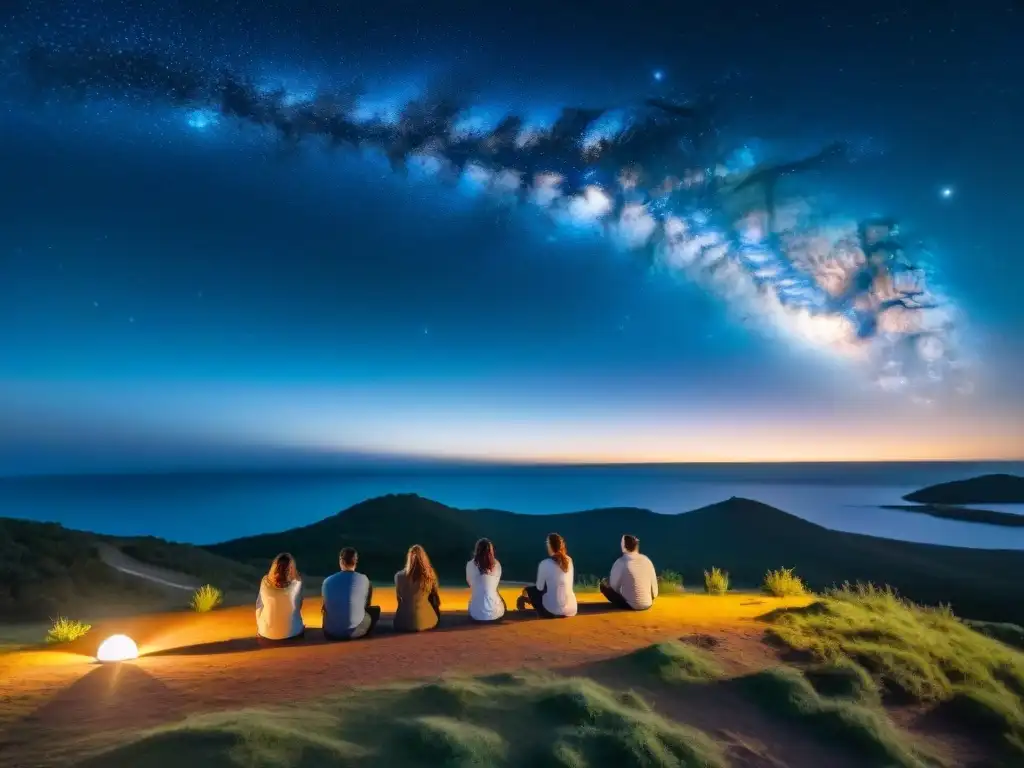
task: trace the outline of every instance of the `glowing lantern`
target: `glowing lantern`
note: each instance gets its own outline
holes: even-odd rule
[[[138,658],[138,649],[136,644],[129,636],[119,634],[106,638],[99,647],[96,656],[97,660],[101,662],[116,662]]]

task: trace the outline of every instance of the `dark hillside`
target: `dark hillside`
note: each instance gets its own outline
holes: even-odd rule
[[[389,580],[402,565],[405,549],[414,542],[425,546],[443,580],[460,583],[475,540],[482,535],[494,539],[507,580],[530,580],[535,576],[537,563],[544,555],[544,536],[554,530],[565,536],[578,573],[606,574],[618,554],[619,536],[628,531],[640,537],[642,550],[653,558],[658,568],[680,570],[689,585],[701,584],[703,570],[715,565],[729,571],[736,587],[756,587],[768,568],[793,567],[816,589],[848,581],[870,581],[894,586],[909,597],[928,604],[951,603],[960,614],[980,619],[1015,621],[1024,620],[1024,552],[994,551],[915,544],[831,531],[759,502],[736,498],[680,515],[661,515],[635,508],[607,509],[548,516],[524,515],[494,510],[459,510],[413,495],[392,495],[366,501],[323,521],[297,529],[230,541],[209,547],[216,554],[265,566],[278,551],[292,551],[304,572],[323,576],[336,568],[338,549],[354,545],[361,553],[361,569],[374,579]]]

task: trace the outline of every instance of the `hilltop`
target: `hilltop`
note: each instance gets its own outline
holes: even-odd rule
[[[0,619],[44,619],[71,612],[78,616],[98,610],[103,614],[152,610],[172,604],[184,607],[188,601],[191,585],[212,581],[224,590],[243,589],[251,593],[261,574],[256,569],[189,545],[177,544],[150,537],[118,538],[69,529],[58,524],[0,518]],[[114,564],[126,558],[194,578],[194,583],[176,588],[118,570]]]
[[[959,614],[972,619],[1024,623],[1024,552],[982,550],[911,543],[832,531],[760,502],[737,497],[687,513],[666,516],[637,508],[609,508],[555,515],[527,515],[492,509],[461,510],[408,493],[370,499],[311,525],[201,547],[167,542],[154,537],[120,538],[72,530],[53,524],[0,518],[0,619],[45,619],[63,613],[90,614],[95,606],[104,613],[186,606],[191,587],[205,582],[249,598],[271,559],[282,550],[294,554],[310,588],[335,569],[341,546],[355,546],[360,552],[360,568],[375,580],[388,582],[402,565],[407,547],[416,542],[426,547],[443,582],[462,585],[466,564],[476,540],[483,535],[495,541],[506,581],[532,581],[544,552],[545,535],[554,530],[566,537],[578,576],[606,574],[619,552],[619,536],[627,531],[640,537],[642,550],[663,570],[678,570],[690,587],[703,584],[703,571],[715,566],[729,572],[735,588],[758,588],[767,569],[793,567],[813,590],[858,581],[890,585],[912,599],[928,604],[951,604]],[[152,573],[179,574],[177,589],[117,569],[119,558],[145,566]]]
[[[904,500],[924,504],[950,505],[965,504],[1024,504],[1024,477],[1006,474],[989,474],[968,479],[937,484],[919,490],[904,496]]]
[[[1024,620],[1024,585],[1018,575],[1024,571],[1024,552],[983,550],[909,543],[829,530],[757,501],[735,497],[685,514],[663,515],[636,508],[612,508],[557,515],[526,515],[491,509],[461,510],[414,495],[390,495],[367,500],[317,523],[285,531],[238,539],[207,547],[214,554],[263,568],[281,550],[294,554],[303,572],[322,576],[336,568],[337,554],[341,546],[355,546],[360,552],[360,566],[372,579],[389,580],[402,564],[406,547],[418,542],[427,549],[441,578],[460,583],[475,540],[484,535],[495,542],[506,580],[533,580],[538,560],[544,556],[544,536],[554,530],[566,537],[578,574],[605,574],[618,554],[619,536],[628,531],[640,537],[642,551],[651,556],[658,568],[680,571],[689,585],[702,583],[703,570],[716,566],[729,571],[736,587],[756,587],[769,568],[794,567],[812,588],[819,589],[847,581],[866,581],[891,585],[909,597],[926,604],[950,603],[962,616],[999,621]]]

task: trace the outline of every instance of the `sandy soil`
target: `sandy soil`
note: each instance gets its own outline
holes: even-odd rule
[[[640,613],[611,611],[599,595],[580,595],[581,614],[572,620],[546,621],[511,613],[503,624],[491,626],[470,625],[464,616],[469,591],[448,589],[441,594],[444,620],[439,629],[413,636],[390,633],[386,614],[395,609],[393,593],[380,591],[378,601],[386,615],[379,635],[350,643],[325,644],[320,633],[320,600],[308,600],[302,613],[310,630],[301,645],[260,650],[255,644],[253,608],[231,608],[207,614],[175,613],[110,620],[96,626],[85,640],[67,651],[31,650],[0,655],[0,680],[4,681],[0,711],[0,758],[10,766],[63,764],[73,744],[105,742],[116,729],[148,727],[177,720],[188,713],[303,700],[358,686],[460,673],[472,674],[530,668],[588,673],[599,668],[599,662],[666,639],[714,639],[716,657],[731,671],[739,673],[774,663],[771,650],[761,641],[762,627],[756,617],[781,606],[804,604],[806,599],[780,600],[752,595],[663,597],[651,611]],[[771,760],[758,758],[757,742],[787,765],[812,765],[822,757],[803,739],[751,714],[735,717],[736,702],[688,701],[652,689],[659,707],[737,744],[745,765],[775,765]],[[143,657],[123,665],[99,665],[91,657],[102,638],[122,631],[137,640]],[[508,590],[505,601],[512,606],[518,590]],[[824,764],[843,765],[832,757]],[[629,681],[607,681],[629,687]]]

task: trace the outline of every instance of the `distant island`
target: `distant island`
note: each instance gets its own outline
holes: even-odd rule
[[[933,485],[905,495],[903,499],[915,504],[881,505],[883,509],[929,515],[934,517],[973,523],[1010,527],[1024,527],[1024,514],[972,508],[962,505],[975,504],[1024,504],[1024,478],[1007,474],[990,474],[967,479]]]
[[[909,505],[882,505],[881,508],[899,511],[923,514],[939,518],[974,523],[1010,527],[1024,527],[1024,514],[1020,514],[939,504],[913,504]]]
[[[904,496],[904,500],[921,504],[942,505],[989,504],[1024,504],[1024,477],[1006,474],[989,474],[968,479],[955,481],[929,486]]]
[[[767,570],[790,566],[816,591],[847,582],[887,583],[915,601],[927,604],[951,604],[960,616],[978,620],[1024,623],[1024,551],[984,550],[912,543],[830,530],[760,502],[736,497],[687,513],[667,515],[636,508],[610,508],[555,515],[527,515],[491,509],[459,510],[410,493],[370,499],[311,525],[199,547],[149,538],[117,538],[70,530],[57,525],[0,518],[0,619],[46,618],[71,610],[81,613],[85,605],[153,606],[155,584],[141,582],[112,567],[109,552],[116,551],[139,562],[196,578],[250,599],[269,561],[281,551],[292,552],[310,585],[336,568],[339,548],[353,545],[360,551],[360,566],[373,580],[390,581],[402,564],[407,546],[418,542],[427,549],[442,581],[461,584],[475,539],[484,535],[494,540],[506,580],[531,581],[544,554],[544,536],[553,530],[565,535],[578,575],[604,576],[619,553],[619,537],[626,532],[635,534],[658,568],[679,571],[688,585],[703,584],[703,571],[714,566],[729,572],[736,589],[757,588]]]

